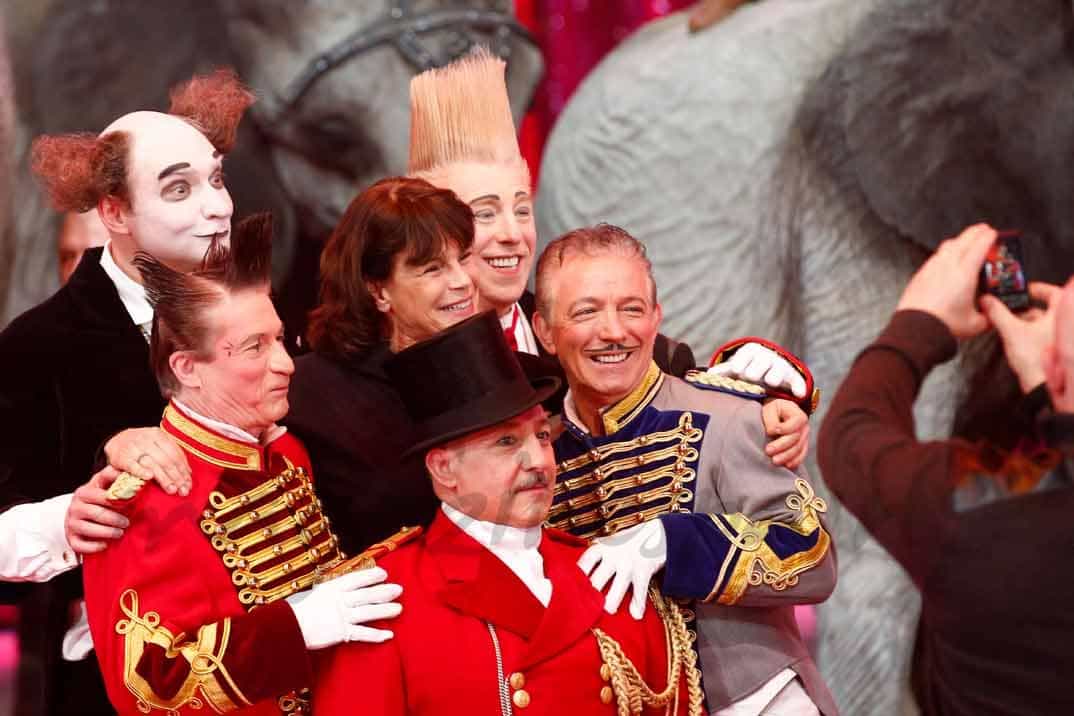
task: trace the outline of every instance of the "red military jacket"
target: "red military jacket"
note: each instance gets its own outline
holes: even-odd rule
[[[309,477],[309,458],[299,441],[287,433],[263,446],[234,440],[199,423],[172,404],[166,408],[161,425],[185,451],[192,470],[192,488],[188,496],[168,495],[154,483],[146,484],[122,506],[131,522],[123,537],[100,553],[87,556],[84,565],[85,595],[89,625],[110,701],[120,714],[202,714],[240,710],[244,714],[281,714],[304,708],[291,694],[312,684],[311,664],[294,613],[283,598],[310,587],[323,571],[340,559],[336,541],[322,516]]]
[[[581,540],[555,529],[544,529],[539,547],[546,575],[553,585],[551,600],[546,608],[504,563],[440,512],[426,534],[376,562],[388,572],[390,581],[402,585],[402,615],[379,625],[394,632],[394,638],[382,644],[345,644],[318,654],[313,700],[317,716],[366,716],[488,714],[504,713],[501,699],[510,701],[515,714],[616,715],[616,700],[594,629],[612,636],[654,692],[668,686],[669,658],[664,622],[650,603],[641,622],[633,619],[624,605],[615,616],[603,612],[603,598],[576,564],[587,545]],[[687,687],[682,683],[668,713],[687,713]],[[498,661],[504,678],[502,693],[498,683]],[[646,709],[645,713],[666,713],[661,709]]]

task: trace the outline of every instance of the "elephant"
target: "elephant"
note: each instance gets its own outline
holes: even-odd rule
[[[705,354],[733,335],[763,335],[783,343],[805,359],[824,391],[836,390],[856,354],[882,330],[910,276],[940,240],[979,220],[1025,231],[1027,272],[1034,278],[1059,283],[1074,271],[1074,123],[1074,11],[1069,0],[765,0],[743,6],[717,25],[691,35],[684,13],[653,21],[628,38],[587,77],[566,106],[546,145],[536,198],[541,245],[568,230],[602,220],[622,226],[647,244],[666,319],[663,330]],[[920,598],[904,573],[830,494],[825,494],[840,559],[839,583],[832,598],[819,608],[818,662],[845,714],[917,714],[907,680]],[[971,343],[957,360],[932,373],[914,409],[922,438],[959,434],[971,438],[1002,434],[1016,386],[992,339]]]
[[[377,179],[407,171],[409,77],[429,67],[442,65],[480,43],[508,59],[507,78],[516,120],[525,112],[544,68],[540,50],[514,18],[510,0],[310,0],[214,0],[202,3],[147,3],[136,0],[44,0],[39,3],[5,3],[19,106],[14,179],[15,225],[3,249],[15,257],[10,287],[0,280],[0,326],[56,290],[54,244],[59,222],[28,172],[27,156],[31,139],[42,132],[96,131],[127,110],[167,106],[167,89],[192,74],[222,65],[234,66],[258,97],[227,163],[228,182],[239,216],[267,209],[275,216],[274,279],[285,323],[301,328],[315,298],[320,246],[354,195]]]

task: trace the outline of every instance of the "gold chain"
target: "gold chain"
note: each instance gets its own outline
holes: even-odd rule
[[[655,692],[644,680],[636,667],[625,654],[620,644],[613,638],[598,628],[593,628],[604,663],[610,668],[611,675],[610,682],[617,699],[617,716],[632,716],[641,713],[644,707],[666,707],[667,713],[674,713],[677,709],[681,676],[685,673],[687,683],[688,715],[695,716],[703,715],[703,700],[696,654],[693,647],[694,637],[687,627],[683,612],[673,600],[665,600],[656,589],[650,588],[650,597],[664,625],[669,657],[667,685],[663,691]]]

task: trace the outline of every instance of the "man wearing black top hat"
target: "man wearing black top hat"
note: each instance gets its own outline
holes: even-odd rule
[[[604,612],[603,598],[576,565],[586,543],[565,533],[542,527],[552,501],[555,469],[548,418],[539,403],[556,389],[557,378],[528,380],[506,344],[497,317],[488,311],[396,354],[385,366],[416,427],[410,454],[421,454],[442,508],[425,534],[378,561],[403,588],[403,613],[387,625],[395,634],[392,644],[338,647],[319,667],[314,697],[318,715],[349,714],[355,709],[354,683],[362,682],[361,711],[368,714],[510,713],[513,706],[531,713],[606,714],[615,700],[678,714],[700,713],[702,699],[698,673],[683,618],[676,605],[658,600],[646,604],[642,620]]]

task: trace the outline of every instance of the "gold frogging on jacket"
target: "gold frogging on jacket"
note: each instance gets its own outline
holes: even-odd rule
[[[655,589],[650,587],[649,596],[664,625],[668,657],[666,687],[658,692],[645,682],[637,668],[629,659],[618,642],[598,627],[593,629],[603,661],[600,672],[601,678],[610,685],[603,687],[599,695],[603,703],[610,704],[614,695],[618,716],[633,716],[642,713],[644,708],[664,708],[667,714],[677,713],[681,683],[685,676],[687,695],[687,715],[700,716],[704,713],[702,692],[696,652],[692,645],[697,636],[685,624],[693,615],[672,600],[666,599]]]
[[[338,539],[332,534],[306,471],[289,463],[284,471],[249,490],[229,497],[216,490],[209,495],[210,509],[204,511],[201,530],[210,537],[213,548],[220,552],[225,566],[231,571],[233,583],[240,588],[238,598],[242,604],[254,608],[301,591],[320,581],[322,575],[342,561],[343,556],[338,547]]]
[[[716,598],[717,603],[731,605],[736,603],[749,586],[766,585],[776,591],[782,591],[797,585],[799,575],[810,569],[823,560],[830,546],[830,537],[821,524],[818,515],[827,511],[826,502],[821,498],[816,496],[810,484],[801,478],[795,478],[795,492],[787,496],[786,505],[796,512],[795,520],[790,524],[768,520],[752,522],[741,514],[727,515],[726,519],[738,533],[731,533],[715,516],[709,516],[732,544],[712,591],[706,601]],[[817,532],[817,542],[809,549],[786,558],[779,558],[765,541],[769,528],[773,523],[787,528],[804,537]],[[741,553],[722,591],[720,592],[729,564]]]
[[[584,492],[556,503],[550,510],[548,523],[587,539],[597,536],[607,536],[660,515],[678,511],[693,502],[693,494],[689,487],[696,479],[694,466],[699,456],[697,445],[704,437],[703,430],[694,427],[692,413],[686,412],[680,416],[677,427],[597,447],[575,458],[564,461],[557,466],[558,474],[563,475],[596,464],[597,466],[577,476],[560,480],[555,487],[555,497],[580,491]],[[629,489],[648,486],[666,480],[670,480],[664,484],[620,497],[615,496]],[[620,477],[615,475],[648,465],[656,465],[651,469]],[[621,517],[616,517],[620,512],[637,507],[641,509]],[[624,457],[602,463],[606,458],[623,453]],[[573,515],[576,509],[591,507]]]
[[[181,708],[201,709],[206,703],[218,714],[252,704],[241,693],[221,661],[228,647],[230,631],[230,618],[200,627],[196,640],[187,642],[184,633],[174,634],[160,624],[160,614],[150,611],[140,616],[138,594],[129,588],[120,596],[120,607],[126,618],[116,623],[116,633],[125,636],[124,682],[137,701],[137,709],[148,715],[153,709],[163,710],[170,716],[177,716]],[[189,674],[175,694],[169,698],[159,696],[136,670],[148,643],[164,649],[166,658],[183,658],[189,663]]]

